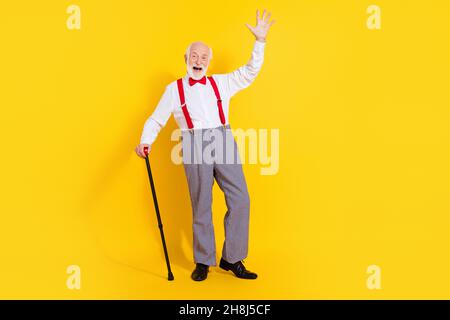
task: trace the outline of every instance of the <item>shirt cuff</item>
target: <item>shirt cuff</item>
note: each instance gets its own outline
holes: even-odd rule
[[[256,40],[255,39],[255,43],[254,45],[255,49],[259,50],[263,50],[266,44],[267,43],[262,41]]]
[[[140,141],[141,144],[147,144],[152,145],[156,138],[162,127],[162,125],[156,120],[151,116],[147,121],[144,126]]]

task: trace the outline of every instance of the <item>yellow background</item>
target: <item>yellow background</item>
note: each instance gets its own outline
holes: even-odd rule
[[[199,3],[180,1],[3,1],[0,15],[1,55],[1,223],[0,298],[243,299],[450,298],[449,217],[449,84],[448,1],[235,1],[210,1]],[[231,123],[234,128],[280,129],[280,167],[277,176],[260,176],[261,165],[244,165],[251,198],[250,247],[246,266],[260,275],[257,281],[244,281],[213,267],[206,282],[196,283],[189,278],[193,269],[191,211],[183,168],[170,162],[170,134],[177,126],[171,118],[152,149],[153,170],[175,281],[167,282],[165,264],[144,161],[133,154],[146,118],[150,115],[168,83],[185,74],[183,53],[190,41],[203,40],[215,50],[209,73],[229,72],[248,62],[254,39],[243,23],[254,24],[256,8],[269,8],[276,20],[268,36],[263,69],[254,84],[232,99]],[[218,255],[222,246],[225,203],[216,185],[213,205]],[[368,30],[366,8],[373,3],[381,7],[382,30]],[[366,288],[367,267],[373,264],[381,266],[381,291]],[[73,3],[81,8],[81,30],[68,30],[66,8]],[[69,290],[66,286],[68,265],[81,267],[81,290]]]

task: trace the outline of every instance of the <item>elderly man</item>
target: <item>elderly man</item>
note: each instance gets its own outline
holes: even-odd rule
[[[224,218],[225,237],[219,266],[224,270],[231,271],[239,278],[248,279],[256,279],[258,275],[246,269],[242,261],[248,255],[249,211],[249,197],[246,183],[239,157],[236,143],[231,133],[228,122],[229,102],[234,95],[251,84],[259,72],[263,62],[267,32],[275,20],[270,21],[271,14],[264,11],[261,17],[259,9],[256,13],[256,26],[246,25],[256,38],[250,60],[247,64],[230,73],[205,77],[212,55],[212,50],[203,42],[194,42],[188,48],[184,57],[187,67],[187,75],[169,84],[152,115],[145,122],[140,143],[135,150],[139,156],[145,158],[144,147],[149,149],[172,113],[181,131],[183,162],[188,184],[193,214],[193,239],[195,268],[190,277],[196,281],[206,280],[210,266],[216,266],[216,253],[214,231],[212,220],[212,188],[215,180],[224,193],[227,207],[227,211]],[[203,156],[206,152],[211,159]]]

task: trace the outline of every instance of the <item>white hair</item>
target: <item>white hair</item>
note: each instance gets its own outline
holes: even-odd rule
[[[189,59],[190,55],[191,46],[195,43],[201,41],[197,41],[192,43],[187,47],[185,54],[186,56],[187,61]],[[209,52],[209,60],[212,60],[213,56],[213,53],[211,47],[208,46]]]

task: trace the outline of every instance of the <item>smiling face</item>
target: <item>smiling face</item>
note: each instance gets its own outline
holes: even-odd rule
[[[205,76],[209,63],[211,56],[211,51],[209,47],[205,44],[201,42],[195,42],[191,44],[189,52],[185,54],[185,59],[187,66],[187,71],[190,77],[196,80],[198,80]],[[189,54],[189,56],[186,55]]]

